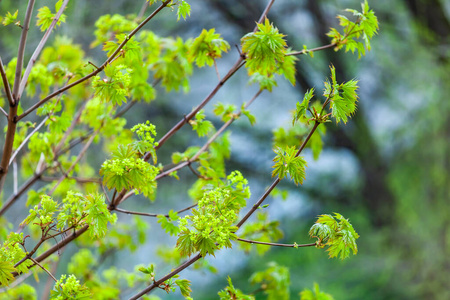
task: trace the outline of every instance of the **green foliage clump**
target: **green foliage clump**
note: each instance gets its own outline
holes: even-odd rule
[[[236,240],[237,236],[233,233],[238,229],[234,224],[239,214],[240,209],[245,206],[246,200],[251,194],[247,185],[247,181],[240,172],[234,170],[227,178],[226,182],[223,186],[205,192],[203,196],[198,203],[198,208],[192,210],[192,216],[189,215],[179,220],[180,233],[177,242],[177,246],[182,256],[189,256],[198,251],[203,257],[207,254],[214,255],[215,251],[224,247],[228,248],[232,247],[231,241]]]
[[[320,291],[319,285],[316,283],[314,283],[314,287],[313,290],[308,289],[304,289],[301,293],[300,291],[300,300],[334,300],[333,296],[322,291]]]
[[[359,237],[348,220],[338,213],[334,213],[334,216],[326,214],[319,216],[317,222],[310,228],[309,235],[313,238],[317,238],[318,240],[316,246],[320,248],[328,246],[327,252],[328,251],[330,258],[338,257],[342,260],[348,257],[352,251],[355,256],[358,251],[356,241]]]

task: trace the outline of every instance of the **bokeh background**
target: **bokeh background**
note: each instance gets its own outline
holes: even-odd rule
[[[232,153],[227,170],[239,169],[249,179],[253,197],[248,202],[254,203],[270,183],[273,131],[279,128],[289,128],[292,111],[307,89],[314,87],[320,91],[331,64],[335,65],[340,82],[356,78],[360,81],[358,112],[346,126],[329,125],[322,155],[315,161],[308,149],[305,155],[308,165],[305,183],[298,187],[286,179],[280,188],[290,193],[286,200],[276,196],[268,199],[270,219],[279,219],[284,235],[282,242],[310,243],[307,233],[318,214],[338,212],[350,220],[361,237],[358,241],[359,254],[345,261],[329,259],[324,251],[312,248],[298,249],[273,248],[262,256],[233,249],[221,251],[216,257],[209,257],[206,262],[218,272],[187,270],[180,275],[193,280],[193,299],[215,299],[218,291],[226,286],[226,276],[230,276],[237,287],[248,293],[257,290],[247,281],[253,272],[264,270],[270,260],[290,268],[292,299],[298,299],[298,292],[317,282],[323,290],[339,299],[450,299],[450,178],[449,174],[450,146],[450,2],[443,0],[373,0],[368,2],[379,18],[380,31],[372,43],[372,51],[358,60],[356,54],[328,50],[315,54],[314,59],[303,55],[298,62],[297,83],[294,88],[281,79],[272,93],[264,92],[251,108],[258,121],[253,127],[245,120],[239,120],[231,127]],[[224,74],[239,56],[234,44],[240,45],[240,37],[252,30],[267,1],[211,0],[206,1],[189,1],[193,11],[187,21],[175,22],[174,12],[165,11],[146,26],[160,36],[173,35],[185,38],[198,36],[202,29],[215,28],[233,47],[217,65]],[[291,48],[301,50],[304,44],[310,48],[328,44],[327,31],[337,25],[336,15],[345,13],[344,8],[360,9],[360,1],[346,0],[276,0],[268,17],[286,37]],[[215,68],[194,70],[189,93],[166,93],[160,88],[157,99],[149,106],[136,105],[128,113],[128,127],[147,119],[155,124],[161,136],[204,97],[216,84]],[[67,23],[56,30],[57,35],[66,35],[82,46],[88,55],[100,63],[104,57],[100,47],[92,49],[89,45],[93,39],[94,23],[103,14],[138,14],[144,1],[115,0],[97,1],[77,0],[69,3]],[[131,271],[135,264],[155,262],[160,276],[175,266],[167,265],[156,256],[157,244],[174,245],[174,239],[166,239],[155,220],[146,220],[151,225],[147,243],[131,255],[128,250],[111,252],[100,269],[113,265]],[[179,176],[186,180],[163,179],[155,204],[135,196],[123,208],[165,214],[169,208],[182,208],[190,204],[187,191],[193,178],[182,171]],[[257,90],[258,86],[249,86],[245,70],[240,70],[212,100],[239,104],[249,100]],[[171,151],[182,151],[190,144],[202,144],[188,128],[184,128],[159,152],[160,161],[169,163]],[[0,54],[5,64],[16,54],[19,30],[10,26],[0,29]],[[20,201],[11,210],[8,219],[17,225],[27,213]],[[26,2],[1,0],[0,12],[15,11],[17,4],[23,13]],[[64,273],[65,266],[78,247],[71,245],[64,253],[57,272]],[[32,28],[28,50],[37,44],[42,34],[38,30]],[[167,295],[161,290],[154,293],[164,299],[179,299],[180,295]],[[91,153],[89,158],[101,162],[104,158]],[[51,5],[52,1],[37,1],[37,5]],[[212,118],[212,105],[205,112]],[[131,218],[120,215],[120,220],[126,222]],[[256,299],[266,299],[260,292]]]

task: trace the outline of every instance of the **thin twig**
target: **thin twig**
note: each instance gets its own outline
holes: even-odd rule
[[[41,264],[31,257],[29,259],[31,260],[42,269],[56,282],[57,282],[57,279],[53,276],[54,275],[50,273],[52,272],[50,272],[43,266]]]
[[[18,175],[17,170],[18,168],[16,160],[14,160],[13,163],[13,188],[14,194],[16,194],[18,190]]]
[[[214,65],[216,73],[217,76],[219,81],[221,80],[220,74],[217,66],[216,60],[214,58],[213,62],[214,60]]]
[[[18,92],[18,98],[19,100],[24,90],[27,83],[28,78],[31,72],[31,70],[37,60],[38,57],[46,43],[52,31],[56,25],[60,18],[67,5],[70,0],[65,0],[56,14],[52,22],[44,34],[41,40],[32,55],[29,61],[26,69],[21,80],[20,85]]]
[[[147,213],[132,211],[127,210],[115,207],[114,210],[122,213],[134,215],[138,215],[152,217],[165,216],[163,217],[169,218],[169,214],[161,214]],[[178,214],[184,212],[193,208],[197,206],[197,204],[194,204],[190,206],[180,210],[176,212]]]
[[[19,94],[19,90],[22,71],[27,36],[32,15],[33,8],[36,0],[29,0],[26,13],[24,22],[20,41],[19,46],[17,58],[17,63],[15,72],[15,76],[12,95],[13,95],[13,105],[16,105],[20,99]]]
[[[289,244],[273,243],[257,241],[249,240],[247,239],[237,238],[238,241],[244,242],[252,244],[257,244],[270,246],[287,247],[295,248],[304,247],[309,247],[316,246],[316,243],[304,244]]]
[[[29,139],[43,126],[48,119],[50,117],[46,116],[41,122],[23,141],[12,155],[10,159],[9,165],[13,162],[16,157],[21,149],[25,146]]]
[[[99,131],[98,129],[90,138],[86,144],[84,146],[75,160],[66,172],[61,176],[59,180],[48,193],[49,196],[53,194],[53,193],[56,189],[62,182],[62,181],[68,177],[68,175],[75,167],[84,155],[98,133]]]
[[[14,106],[14,101],[11,90],[9,82],[7,78],[3,63],[0,56],[0,71],[3,83],[5,90],[6,95],[10,106]],[[5,113],[7,116],[6,112]]]
[[[310,53],[311,52],[315,52],[330,48],[336,46],[336,43],[331,43],[333,44],[330,44],[322,46],[316,48],[308,49],[304,49],[300,51],[292,52],[285,54],[285,56],[301,55]]]
[[[17,61],[14,83],[12,93],[12,104],[9,108],[7,129],[6,132],[2,157],[0,164],[0,193],[2,192],[6,176],[8,172],[9,163],[13,147],[17,124],[16,120],[19,100],[18,95],[21,74],[22,70],[25,46],[30,22],[35,0],[29,0],[25,18],[18,50]]]
[[[114,208],[115,211],[127,214],[136,215],[152,217],[157,217],[160,215],[158,214],[150,213],[138,212],[126,210],[119,208],[115,207],[117,208]]]
[[[15,194],[10,197],[4,204],[3,206],[0,210],[0,216],[2,216],[15,201],[20,198],[20,196],[26,192],[42,175],[44,171],[45,170],[41,170],[41,172],[35,174],[22,185]]]
[[[1,113],[3,113],[4,114],[6,118],[8,118],[8,114],[1,106],[0,109]]]
[[[222,127],[212,136],[210,138],[197,152],[196,154],[187,161],[181,163],[159,174],[155,178],[155,180],[158,180],[169,175],[174,172],[186,166],[188,166],[193,162],[197,160],[203,152],[207,150],[211,144],[213,142],[237,119],[242,115],[242,109],[240,111],[234,114],[232,118],[222,125]],[[253,98],[244,105],[244,109],[247,109],[259,96],[263,92],[260,90],[252,97]]]

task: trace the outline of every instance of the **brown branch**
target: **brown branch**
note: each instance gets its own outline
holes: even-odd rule
[[[42,172],[37,173],[32,177],[25,182],[18,190],[17,193],[16,193],[9,198],[0,210],[0,216],[2,216],[16,200],[26,192],[34,183],[40,179],[44,171],[44,169],[40,171]]]
[[[257,241],[249,240],[247,239],[237,238],[237,240],[243,242],[253,244],[257,244],[270,246],[287,247],[296,248],[303,247],[307,247],[316,246],[316,243],[304,244],[289,244],[273,243]]]
[[[231,68],[229,71],[210,93],[195,109],[185,116],[174,126],[158,141],[158,145],[155,149],[161,148],[164,143],[180,129],[200,111],[215,95],[230,77],[244,65],[245,63],[241,56],[237,61]],[[147,161],[150,159],[151,155],[152,154],[148,153],[144,156],[144,160]]]
[[[56,282],[57,282],[57,280],[53,275],[52,273],[47,270],[47,269],[34,259],[32,257],[28,258],[32,261],[42,269]]]
[[[331,43],[333,44],[330,44],[322,46],[316,48],[308,49],[304,49],[300,51],[291,52],[284,55],[287,56],[300,55],[307,54],[311,52],[315,52],[330,48],[335,47],[336,45],[336,43]]]
[[[10,106],[14,106],[14,101],[11,90],[9,82],[7,78],[3,63],[0,56],[0,71],[3,83],[5,89],[5,93],[6,95]]]
[[[18,99],[20,99],[23,92],[32,68],[37,60],[37,58],[41,52],[47,41],[52,31],[56,25],[67,5],[70,0],[65,0],[62,4],[60,8],[53,19],[53,20],[49,27],[46,31],[38,45],[32,55],[29,61],[26,69],[21,80],[20,85],[18,91]]]
[[[123,213],[128,214],[134,215],[138,215],[152,217],[165,216],[163,217],[169,218],[169,214],[161,214],[147,213],[132,211],[122,209],[115,207],[113,210]],[[194,204],[190,206],[180,210],[176,212],[178,214],[191,209],[197,206],[197,204]]]
[[[17,115],[18,103],[19,101],[18,94],[21,74],[22,70],[24,54],[28,30],[35,1],[33,0],[29,0],[27,9],[18,50],[17,61],[14,84],[12,92],[12,103],[10,103],[8,118],[7,130],[4,145],[2,158],[0,164],[0,194],[3,189],[3,186],[5,181],[5,177],[8,171],[8,168],[13,146],[16,129],[17,124],[15,119]]]
[[[18,154],[20,150],[24,147],[30,138],[43,126],[48,119],[50,117],[46,116],[41,122],[23,141],[15,151],[12,155],[10,159],[9,166]]]
[[[98,133],[99,131],[98,129],[90,138],[88,141],[84,146],[75,160],[66,172],[61,176],[59,180],[48,193],[49,196],[53,194],[53,193],[56,189],[62,182],[62,181],[68,177],[68,175],[75,167],[84,155]]]
[[[191,163],[197,160],[202,153],[207,150],[213,141],[216,140],[219,135],[224,132],[226,128],[227,128],[237,119],[241,116],[242,110],[238,111],[232,118],[222,125],[222,127],[200,148],[195,155],[188,160],[177,165],[170,169],[159,174],[155,178],[155,180],[158,180],[169,175],[173,172],[178,170],[186,166],[190,166]],[[244,109],[247,109],[262,92],[264,90],[259,90],[252,98],[251,100],[244,105]]]
[[[15,76],[12,95],[13,97],[13,106],[17,105],[20,99],[19,94],[19,90],[22,70],[25,50],[26,43],[29,26],[31,20],[33,8],[36,0],[29,0],[26,13],[24,22],[20,41],[19,46],[17,58],[17,63],[15,72]]]

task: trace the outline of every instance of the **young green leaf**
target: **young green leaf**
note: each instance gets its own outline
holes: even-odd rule
[[[250,75],[256,72],[265,75],[277,72],[277,65],[285,60],[286,42],[283,35],[278,30],[266,17],[265,22],[257,25],[259,31],[246,34],[241,40],[242,50],[246,55],[247,59],[246,68],[248,68]]]
[[[357,248],[356,241],[359,237],[348,220],[338,213],[334,213],[334,216],[326,214],[319,216],[317,221],[311,228],[309,232],[310,237],[318,239],[317,247],[323,248],[324,246],[328,246],[327,252],[328,251],[330,258],[338,257],[342,260],[348,257],[352,251],[355,256],[357,253]]]
[[[275,163],[273,167],[272,176],[273,177],[277,176],[278,178],[282,179],[289,174],[290,178],[293,180],[296,185],[302,184],[305,177],[305,169],[307,165],[306,161],[300,156],[296,156],[297,148],[293,147],[286,146],[284,151],[278,147],[273,151],[277,154],[273,160]]]
[[[190,16],[191,11],[191,7],[190,6],[186,1],[182,0],[178,5],[177,16],[177,21],[179,21],[182,16],[185,21],[187,16]]]
[[[310,100],[314,97],[314,88],[313,88],[309,90],[308,89],[306,93],[305,94],[302,102],[297,102],[296,106],[296,110],[293,118],[292,125],[294,125],[296,121],[308,119],[306,114],[308,107],[309,109],[309,104]]]
[[[195,61],[198,67],[202,67],[206,64],[211,67],[214,63],[216,58],[220,58],[222,56],[222,52],[227,52],[230,47],[228,43],[224,40],[222,38],[220,34],[216,33],[214,27],[208,31],[203,29],[201,33],[192,43],[189,48],[189,53],[188,57],[191,62]]]
[[[18,15],[18,10],[17,10],[13,13],[15,14],[12,14],[8,11],[4,18],[2,22],[3,25],[6,26],[12,23],[15,23]]]
[[[331,295],[324,292],[320,291],[319,285],[316,283],[314,283],[314,287],[313,290],[308,289],[304,289],[299,295],[300,295],[300,300],[334,300],[334,299]]]

